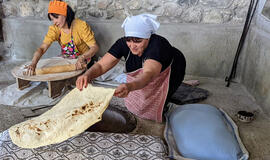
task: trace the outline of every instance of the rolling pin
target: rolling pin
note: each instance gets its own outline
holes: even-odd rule
[[[48,67],[41,68],[37,68],[35,71],[36,75],[48,74],[55,73],[59,73],[66,72],[75,71],[76,69],[76,68],[75,64],[68,64],[66,65],[60,65]]]

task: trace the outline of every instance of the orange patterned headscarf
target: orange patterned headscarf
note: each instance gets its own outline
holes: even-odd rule
[[[67,3],[62,1],[56,0],[52,0],[54,1],[50,1],[48,11],[48,13],[53,13],[65,16],[67,16]]]

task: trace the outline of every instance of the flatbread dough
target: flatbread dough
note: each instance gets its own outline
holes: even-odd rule
[[[47,67],[41,68],[37,68],[35,72],[36,72],[36,75],[46,74],[57,73],[68,72],[77,70],[76,69],[76,68],[75,64],[68,64],[66,65],[60,65]]]
[[[59,143],[86,130],[90,126],[101,120],[102,115],[108,106],[111,99],[114,93],[114,89],[111,88],[95,87],[89,84],[88,83],[88,87],[80,91],[76,88],[66,95],[59,103],[49,110],[40,116],[15,125],[9,128],[9,133],[13,143],[23,148],[35,148],[51,144]]]

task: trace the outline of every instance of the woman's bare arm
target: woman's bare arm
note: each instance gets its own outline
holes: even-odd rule
[[[34,75],[36,66],[38,62],[42,56],[47,50],[50,46],[49,44],[43,43],[42,43],[39,48],[36,49],[38,50],[36,50],[32,59],[32,61],[30,65],[28,66],[27,71],[27,75]]]
[[[115,92],[115,96],[121,97],[122,98],[127,96],[130,91],[132,91],[144,88],[146,85],[159,75],[162,67],[161,63],[158,62],[158,61],[150,59],[149,59],[144,62],[143,71],[143,73],[139,75],[135,79],[134,81],[127,83],[119,85]]]
[[[101,59],[85,72],[82,76],[78,77],[77,81],[76,82],[76,87],[81,90],[82,90],[84,86],[86,88],[89,82],[95,78],[99,76],[100,76],[105,73],[113,67],[119,62],[119,59],[115,58],[114,56],[109,53],[106,53]]]

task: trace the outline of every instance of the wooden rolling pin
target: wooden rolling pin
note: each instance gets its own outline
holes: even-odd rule
[[[57,73],[68,72],[77,70],[76,69],[76,68],[75,64],[69,64],[65,65],[60,65],[48,67],[41,68],[37,68],[35,71],[36,75],[46,74]]]

